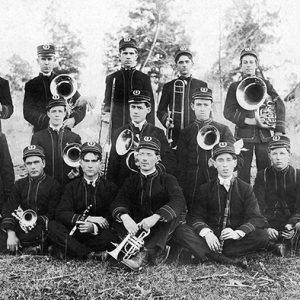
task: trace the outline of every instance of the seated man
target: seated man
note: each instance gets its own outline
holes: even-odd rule
[[[279,256],[284,256],[286,245],[289,241],[293,242],[292,238],[295,232],[300,230],[300,170],[293,168],[290,164],[291,153],[290,152],[290,141],[288,137],[284,136],[274,136],[269,143],[268,150],[272,166],[258,172],[255,182],[254,190],[262,213],[268,221],[267,229],[270,242],[269,246],[270,250],[274,250]],[[277,242],[285,242],[282,244]]]
[[[233,143],[235,140],[230,130],[226,125],[213,121],[211,117],[213,101],[212,95],[212,91],[206,87],[202,87],[193,92],[190,105],[195,116],[195,120],[193,122],[180,132],[177,149],[177,160],[178,162],[176,175],[179,183],[183,189],[188,208],[189,210],[195,199],[199,194],[199,189],[201,184],[207,183],[214,179],[217,175],[217,170],[211,165],[210,167],[209,163],[211,156],[211,150],[214,144],[218,142],[216,137],[218,133],[220,141],[226,140]],[[208,128],[206,132],[206,138],[203,137],[203,145],[198,143],[198,135],[200,130],[204,130]],[[213,130],[217,131],[213,134]]]
[[[65,186],[65,189],[56,211],[56,220],[49,223],[49,238],[56,249],[55,253],[63,252],[62,258],[66,256],[82,258],[99,258],[100,260],[105,258],[105,250],[113,248],[111,242],[117,241],[110,228],[110,218],[109,207],[117,192],[117,187],[112,183],[99,176],[102,150],[99,144],[93,142],[83,143],[81,149],[81,155],[80,164],[83,172],[83,176],[73,180]]]
[[[64,119],[66,115],[66,104],[64,98],[53,98],[49,103],[47,107],[47,115],[49,119],[49,124],[48,128],[37,132],[32,136],[31,143],[43,147],[46,159],[45,173],[54,178],[63,186],[75,176],[77,172],[65,163],[63,159],[63,151],[67,144],[76,143],[81,144],[81,139],[79,135],[71,131],[70,128],[63,126]]]
[[[176,159],[174,154],[168,143],[163,130],[147,122],[146,118],[152,109],[150,100],[151,98],[147,91],[135,90],[131,92],[129,99],[129,109],[131,122],[115,130],[112,137],[112,147],[110,153],[108,165],[107,178],[121,187],[125,179],[135,173],[129,169],[126,163],[128,153],[121,155],[117,153],[116,142],[121,132],[125,130],[130,130],[133,134],[133,147],[135,151],[141,138],[145,136],[149,136],[157,138],[161,144],[161,162],[159,162],[159,169],[172,174],[174,171],[176,164]]]
[[[10,200],[5,203],[3,209],[3,221],[1,225],[0,238],[0,251],[8,250],[15,253],[23,247],[34,246],[40,246],[42,253],[44,248],[45,240],[48,228],[48,222],[54,217],[55,209],[59,199],[60,193],[59,184],[52,178],[44,173],[45,161],[45,155],[43,149],[37,145],[33,145],[26,147],[23,151],[23,159],[28,172],[28,176],[17,181],[14,186]],[[34,212],[29,213],[22,217],[22,211],[31,210]],[[36,223],[34,221],[36,213],[37,218]]]
[[[187,219],[188,224],[193,228],[196,235],[193,235],[189,229],[185,228],[177,228],[175,235],[177,241],[191,250],[195,256],[201,259],[213,257],[213,259],[217,256],[211,256],[211,252],[216,253],[221,253],[226,257],[235,257],[264,248],[268,242],[267,232],[263,229],[265,226],[265,221],[259,210],[258,204],[251,186],[240,179],[235,177],[233,173],[237,163],[237,159],[234,146],[229,142],[221,142],[213,148],[213,163],[218,172],[218,176],[212,181],[201,186],[199,190],[198,196],[195,200],[191,209],[188,214]]]
[[[134,175],[126,179],[114,202],[112,204],[112,214],[116,221],[115,227],[119,234],[123,238],[128,234],[135,235],[141,229],[146,231],[150,230],[150,234],[145,237],[145,248],[135,256],[128,259],[123,259],[122,262],[130,268],[136,270],[151,262],[157,264],[164,262],[168,256],[170,247],[165,245],[171,237],[174,230],[180,222],[182,213],[185,209],[185,201],[181,190],[175,177],[169,174],[158,172],[156,166],[159,159],[160,149],[160,141],[154,137],[144,136],[141,140],[138,147],[138,158],[140,165],[140,173]]]

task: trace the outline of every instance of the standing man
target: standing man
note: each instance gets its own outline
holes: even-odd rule
[[[171,81],[167,83],[163,86],[162,95],[159,104],[157,112],[157,116],[160,121],[166,128],[174,126],[173,129],[173,137],[172,148],[176,147],[179,134],[180,130],[188,126],[194,119],[194,115],[191,106],[190,107],[193,92],[196,88],[207,87],[207,83],[198,79],[192,78],[191,72],[193,64],[193,58],[192,53],[188,49],[183,47],[177,50],[175,54],[175,61],[179,74],[179,78]],[[182,81],[184,86],[183,103],[182,102],[182,94],[174,96],[174,90],[177,89],[173,86],[178,79]],[[173,100],[175,97],[175,109],[174,120],[170,117],[170,113],[173,108]],[[181,122],[183,123],[183,127],[181,129]]]
[[[40,146],[34,145],[30,145],[23,150],[23,159],[28,172],[28,176],[17,181],[14,186],[10,200],[5,203],[3,209],[3,220],[1,225],[0,238],[0,252],[7,250],[11,252],[15,252],[19,250],[23,247],[34,246],[40,246],[42,251],[43,250],[48,229],[48,222],[54,218],[55,209],[60,196],[60,189],[58,184],[55,180],[44,173],[45,161],[45,155],[43,150]],[[32,210],[36,213],[37,217],[36,223],[31,226],[25,226],[29,219],[20,217],[23,221],[18,221],[16,217],[18,208],[19,206],[23,211]]]
[[[187,204],[189,210],[193,204],[194,199],[198,197],[200,185],[211,181],[217,176],[217,172],[211,163],[212,147],[220,141],[228,141],[234,144],[234,138],[229,128],[225,125],[219,123],[212,120],[211,116],[213,99],[212,96],[212,92],[209,88],[203,87],[195,90],[191,98],[191,108],[196,119],[193,122],[180,132],[177,149],[177,160],[178,162],[176,175],[180,185],[183,189]],[[204,129],[209,128],[203,134],[202,138],[203,145],[198,143],[199,131]],[[207,149],[200,148],[206,146],[205,143],[207,143]]]
[[[56,211],[56,220],[49,224],[49,237],[55,248],[59,248],[54,253],[61,250],[64,258],[67,255],[71,257],[86,258],[96,258],[101,260],[105,258],[105,250],[114,248],[110,242],[117,242],[116,238],[110,229],[111,221],[109,207],[116,195],[117,191],[117,187],[112,183],[99,176],[100,169],[102,150],[99,144],[93,142],[83,143],[81,150],[81,158],[80,162],[83,173],[83,176],[75,179],[67,184]],[[70,236],[71,230],[73,232]]]
[[[81,139],[79,135],[71,131],[69,127],[64,127],[63,124],[67,113],[66,110],[66,103],[64,99],[55,97],[47,104],[47,115],[49,119],[49,124],[48,128],[37,132],[32,136],[31,143],[42,147],[45,152],[45,159],[46,163],[45,170],[46,174],[54,178],[63,186],[73,178],[76,172],[76,170],[66,164],[63,158],[65,145],[74,143],[81,144]]]
[[[176,158],[168,143],[163,130],[147,122],[146,117],[150,114],[152,109],[151,104],[151,98],[149,92],[145,91],[135,90],[131,92],[129,99],[129,110],[131,122],[122,127],[117,129],[113,134],[112,141],[112,145],[109,158],[108,169],[107,175],[108,179],[116,183],[120,187],[121,187],[125,179],[135,173],[129,169],[127,165],[127,161],[128,153],[137,149],[140,140],[145,136],[155,137],[160,141],[161,147],[161,156],[157,166],[161,171],[165,171],[169,173],[174,173],[176,166]],[[118,153],[119,149],[117,144],[118,138],[124,130],[130,130],[133,135],[132,147],[133,149],[127,153],[122,155]],[[134,162],[132,167],[135,168]],[[136,153],[134,153],[135,157]]]
[[[106,86],[103,113],[109,113],[112,107],[112,125],[111,123],[112,132],[116,129],[126,124],[130,121],[129,114],[129,105],[128,101],[131,90],[145,90],[149,92],[150,96],[150,103],[153,108],[154,106],[154,102],[151,84],[149,76],[136,69],[138,54],[138,47],[136,41],[132,38],[122,38],[119,43],[119,50],[121,65],[121,69],[109,75],[106,79]],[[150,112],[147,118],[147,122],[154,124],[154,110]],[[115,80],[114,91],[114,97],[112,98],[113,83]],[[114,103],[111,103],[112,99]]]
[[[47,106],[53,95],[51,94],[50,87],[51,81],[57,76],[53,71],[56,62],[55,55],[55,47],[52,45],[41,45],[37,47],[37,53],[38,57],[37,59],[40,69],[40,74],[36,77],[26,83],[23,109],[24,118],[33,126],[33,131],[34,133],[40,130],[45,129],[49,126],[49,118],[47,115]],[[72,128],[80,122],[82,121],[85,116],[86,110],[85,100],[80,95],[77,90],[75,94],[69,101],[73,104],[77,102],[81,102],[81,105],[77,105],[70,114],[64,121],[64,126],[67,127]]]
[[[12,115],[13,111],[13,105],[9,87],[9,82],[5,79],[1,77],[0,78],[0,119],[8,119]],[[1,131],[1,120],[0,121],[0,133]]]
[[[258,173],[255,181],[254,190],[256,196],[262,213],[267,220],[267,229],[270,242],[270,249],[275,251],[278,255],[285,256],[285,245],[292,240],[295,230],[299,236],[300,226],[300,170],[293,168],[290,164],[291,153],[290,152],[290,141],[288,137],[284,136],[274,136],[269,143],[268,149],[271,162],[271,166],[262,170]]]
[[[126,179],[115,200],[112,204],[112,214],[115,220],[115,227],[121,237],[125,237],[128,233],[134,235],[141,229],[146,231],[151,230],[147,237],[146,235],[144,249],[135,256],[123,261],[123,263],[133,270],[138,270],[149,263],[157,264],[161,264],[167,259],[170,248],[166,245],[171,236],[181,220],[181,216],[185,209],[185,200],[181,189],[178,184],[176,178],[169,174],[158,172],[156,168],[160,153],[160,143],[158,139],[148,136],[144,136],[141,140],[138,149],[138,159],[140,163],[140,173],[134,175]]]
[[[2,215],[2,210],[4,203],[8,200],[12,190],[14,183],[15,178],[14,176],[14,172],[13,165],[10,154],[6,138],[4,134],[0,132],[0,220]]]
[[[257,169],[259,171],[269,166],[270,164],[267,148],[269,139],[272,135],[273,130],[275,135],[285,134],[285,109],[284,104],[271,84],[268,80],[262,78],[266,85],[268,97],[271,101],[275,108],[276,116],[276,121],[275,128],[265,125],[256,111],[247,110],[240,106],[237,100],[236,93],[240,81],[232,83],[229,88],[227,94],[224,109],[224,117],[235,124],[235,137],[237,140],[242,138],[244,142],[244,147],[249,150],[243,152],[244,166],[239,172],[238,176],[246,182],[250,183],[250,176],[251,164],[253,156],[253,152],[255,152]],[[240,63],[243,79],[249,76],[255,76],[258,66],[258,57],[255,51],[251,48],[247,48],[242,51],[240,57]]]

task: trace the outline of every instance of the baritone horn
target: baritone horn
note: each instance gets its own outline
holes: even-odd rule
[[[71,144],[67,144],[63,150],[63,159],[65,163],[69,166],[73,168],[78,168],[80,165],[79,160],[80,162],[81,149],[81,145],[77,143],[69,143]]]
[[[23,209],[19,206],[12,214],[19,222],[21,229],[26,233],[27,233],[35,227],[37,220],[37,215],[35,211],[30,209],[23,211]]]
[[[215,145],[219,143],[220,139],[220,133],[219,131],[215,126],[211,125],[208,124],[208,125],[203,126],[199,131],[197,135],[197,142],[200,147],[205,150],[211,150]]]

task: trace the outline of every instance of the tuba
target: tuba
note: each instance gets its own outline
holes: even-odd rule
[[[268,97],[266,84],[265,84],[264,80],[256,76],[250,76],[243,79],[239,84],[236,91],[236,97],[238,102],[240,106],[246,110],[252,111],[257,110],[262,123],[270,127],[275,127],[276,121],[275,100],[272,100]]]
[[[21,229],[26,233],[27,233],[32,229],[35,227],[37,220],[37,215],[35,211],[30,209],[23,211],[23,209],[19,206],[12,214],[19,222]]]
[[[77,143],[70,143],[72,144],[67,144],[63,150],[63,159],[65,163],[69,166],[73,168],[78,168],[80,164],[79,161],[80,161],[81,149],[81,145]]]
[[[215,126],[211,125],[208,124],[208,125],[203,126],[199,131],[197,135],[197,142],[200,147],[205,150],[211,150],[215,145],[219,143],[220,139],[220,133],[219,131]]]

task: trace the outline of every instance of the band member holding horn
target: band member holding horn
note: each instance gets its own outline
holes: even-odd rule
[[[167,129],[167,133],[169,141],[173,148],[176,147],[180,130],[188,126],[194,119],[194,114],[190,106],[192,93],[197,87],[207,87],[207,83],[192,77],[191,72],[193,64],[193,57],[191,51],[184,47],[177,49],[175,56],[175,61],[177,69],[179,73],[179,78],[166,83],[163,87],[162,93],[157,112],[157,116],[160,121]]]
[[[269,143],[268,151],[272,166],[266,168],[258,173],[255,181],[254,190],[256,196],[262,213],[266,218],[268,223],[267,227],[270,243],[268,248],[281,256],[285,255],[288,243],[293,247],[293,243],[296,237],[295,234],[296,232],[299,238],[300,228],[300,170],[293,168],[290,164],[291,153],[290,150],[290,141],[288,137],[284,136],[274,136]]]
[[[1,119],[9,119],[13,112],[13,105],[9,87],[9,82],[5,79],[1,77],[0,78],[0,133],[1,131]]]
[[[234,138],[230,130],[226,125],[213,121],[211,117],[213,100],[212,95],[212,91],[208,88],[202,87],[196,89],[193,93],[191,99],[191,108],[196,119],[193,122],[180,132],[177,149],[177,160],[178,162],[176,175],[179,183],[183,189],[188,208],[190,208],[193,204],[195,197],[198,197],[200,185],[209,182],[217,176],[217,171],[213,166],[211,160],[211,151],[213,147],[221,141],[225,140],[234,143]]]
[[[220,253],[228,257],[234,257],[243,255],[249,252],[254,252],[266,246],[268,242],[267,232],[263,229],[265,225],[265,221],[259,210],[258,204],[251,186],[240,179],[234,176],[234,169],[237,164],[237,158],[233,144],[229,142],[221,142],[214,146],[212,155],[214,167],[217,169],[218,175],[214,180],[208,183],[201,185],[199,192],[187,217],[187,222],[194,230],[196,237],[188,231],[184,231],[180,234],[176,233],[176,237],[181,243],[186,245],[198,258],[209,257],[209,252]]]
[[[253,152],[255,152],[257,169],[262,170],[270,165],[267,148],[269,139],[274,131],[275,135],[285,134],[285,109],[284,104],[271,84],[268,80],[255,76],[258,66],[258,57],[255,51],[249,47],[241,51],[240,59],[240,63],[243,79],[242,81],[235,82],[230,85],[227,93],[224,110],[224,117],[232,122],[236,124],[235,131],[235,139],[243,139],[245,147],[248,151],[243,152],[244,166],[239,172],[239,177],[249,183],[250,181],[250,174],[251,164],[253,156]]]
[[[0,219],[2,218],[2,208],[5,202],[8,200],[12,190],[14,183],[15,178],[14,173],[13,165],[6,138],[5,134],[4,134],[0,132],[0,216],[1,214]]]
[[[40,74],[26,83],[25,87],[25,91],[23,109],[24,118],[33,126],[33,131],[34,133],[40,130],[48,128],[49,122],[49,118],[47,115],[47,106],[53,95],[50,90],[50,84],[57,75],[53,71],[56,62],[55,55],[55,47],[52,45],[41,45],[37,47],[37,53],[38,57],[37,59],[40,69]],[[86,100],[76,91],[72,97],[72,98],[67,101],[73,105],[76,103],[80,103],[80,105],[75,105],[73,109],[64,121],[64,126],[67,127],[72,128],[80,122],[82,121],[86,113]],[[72,90],[72,87],[67,88]]]
[[[185,202],[183,194],[175,177],[166,173],[160,173],[156,168],[160,153],[160,143],[158,139],[148,136],[143,136],[138,147],[138,158],[140,165],[140,172],[126,179],[115,200],[112,204],[112,214],[116,222],[115,227],[122,239],[129,234],[133,236],[141,229],[146,231],[144,242],[144,248],[121,261],[133,270],[137,270],[151,262],[157,265],[165,261],[169,253],[169,246],[166,246],[167,242],[171,237],[173,232],[180,222],[182,213],[185,209]]]
[[[107,178],[115,183],[119,186],[121,186],[126,178],[138,171],[138,168],[135,163],[136,150],[141,138],[145,136],[149,136],[157,138],[161,144],[161,156],[158,162],[158,167],[161,171],[165,171],[169,173],[173,173],[176,166],[176,158],[168,143],[163,130],[147,122],[146,118],[153,108],[151,105],[151,95],[147,91],[139,90],[133,90],[130,94],[128,103],[131,122],[113,132],[112,141],[112,145],[109,158],[107,174]]]
[[[49,237],[53,244],[54,248],[52,252],[55,256],[61,253],[62,258],[68,257],[89,258],[93,258],[101,260],[105,259],[106,255],[103,251],[113,249],[111,242],[116,242],[116,238],[110,228],[111,220],[109,207],[116,195],[117,191],[117,186],[99,176],[100,169],[102,150],[99,144],[94,142],[87,142],[82,145],[80,164],[84,175],[75,179],[67,184],[56,211],[56,220],[49,224]]]
[[[136,69],[138,54],[138,48],[136,40],[132,38],[122,38],[119,43],[119,52],[121,64],[121,69],[107,76],[106,81],[106,86],[103,113],[106,116],[112,107],[111,125],[112,127],[112,132],[118,128],[125,125],[130,121],[129,112],[129,95],[132,90],[145,90],[149,92],[150,98],[150,105],[154,108],[154,102],[151,84],[149,76]],[[154,109],[148,114],[147,121],[154,124]],[[115,87],[114,92],[113,105],[111,105],[111,99],[113,82],[115,79]]]
[[[47,129],[44,129],[36,133],[32,136],[31,143],[42,147],[45,152],[45,158],[46,164],[45,169],[45,173],[56,179],[62,186],[78,175],[79,161],[80,157],[79,148],[81,143],[81,139],[79,135],[71,131],[69,127],[65,127],[63,126],[66,115],[66,101],[61,97],[55,97],[50,100],[47,106],[47,116],[49,120],[49,125]],[[69,162],[64,158],[66,154],[64,150],[68,145],[74,149],[73,152],[77,149],[77,157],[70,157]],[[76,156],[75,152],[74,156]]]
[[[23,159],[28,172],[28,176],[17,181],[14,186],[10,200],[5,203],[3,209],[3,220],[1,225],[0,238],[0,252],[7,250],[11,252],[16,252],[30,246],[34,247],[43,253],[48,229],[48,222],[54,218],[55,209],[60,197],[60,188],[58,182],[44,173],[45,161],[45,156],[44,151],[39,145],[29,145],[23,151]]]

